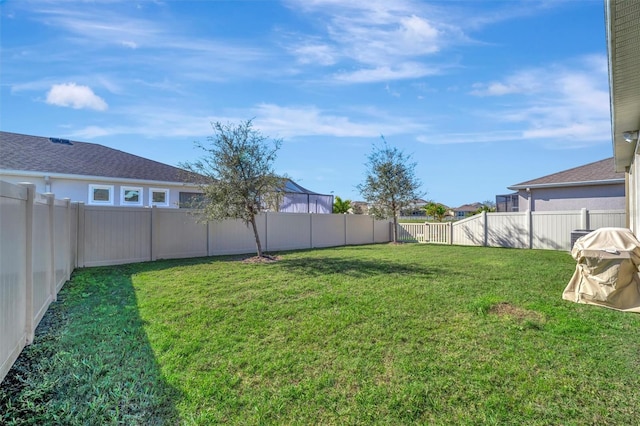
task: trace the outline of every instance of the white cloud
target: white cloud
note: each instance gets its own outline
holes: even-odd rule
[[[350,72],[335,73],[334,78],[338,82],[359,83],[367,83],[381,81],[398,80],[423,77],[425,76],[438,74],[439,70],[428,67],[418,63],[407,62],[396,66],[384,66],[373,68],[365,68]]]
[[[324,32],[313,38],[314,43],[310,43],[308,38],[294,43],[289,49],[297,58],[298,62],[303,64],[310,63],[323,65],[348,64],[354,70],[332,73],[334,79],[341,82],[363,83],[422,77],[436,73],[440,65],[428,65],[418,62],[441,51],[444,47],[466,39],[461,29],[437,17],[433,7],[417,2],[400,0],[392,2],[378,1],[361,1],[339,2],[331,0],[317,0],[315,1],[293,2],[292,6],[309,14],[321,22]]]
[[[138,46],[138,44],[132,41],[121,41],[121,44],[126,47],[133,49],[136,49]]]
[[[335,53],[329,45],[325,44],[318,44],[310,43],[292,47],[292,51],[297,57],[297,61],[302,64],[311,64],[327,66],[332,65],[336,63]]]
[[[71,107],[75,109],[84,109],[86,108],[101,111],[105,111],[108,107],[107,103],[93,92],[88,86],[77,85],[74,83],[66,83],[64,84],[54,84],[51,88],[47,95],[46,101],[48,104],[67,107]]]
[[[506,77],[500,81],[474,84],[470,94],[486,98],[484,116],[499,126],[509,123],[509,127],[518,126],[521,130],[508,134],[511,140],[560,140],[563,147],[573,147],[610,141],[610,129],[608,79],[606,61],[606,57],[592,55],[545,67],[522,70]],[[498,98],[508,95],[510,104],[507,108],[502,104],[492,108],[490,97]],[[484,141],[482,134],[474,134],[469,139],[475,141]]]
[[[473,89],[470,93],[476,96],[500,96],[512,94],[531,94],[536,93],[546,87],[548,83],[547,78],[550,70],[542,69],[535,69],[533,70],[524,70],[507,77],[504,81],[496,81],[488,83],[474,83]]]

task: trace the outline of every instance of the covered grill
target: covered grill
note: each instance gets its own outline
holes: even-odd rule
[[[640,242],[630,230],[625,228],[600,228],[577,239],[570,253],[577,262],[576,269],[570,281],[562,294],[563,299],[579,303],[592,304],[623,311],[636,312],[640,313],[640,276],[637,269],[640,264]]]

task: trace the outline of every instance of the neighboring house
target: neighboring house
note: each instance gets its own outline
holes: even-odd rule
[[[429,202],[423,199],[416,199],[411,201],[409,205],[402,211],[402,216],[426,216],[426,212],[424,208]]]
[[[476,213],[484,204],[477,202],[476,203],[466,204],[459,207],[450,209],[449,215],[453,217],[454,220],[462,219],[466,217],[470,216]]]
[[[0,132],[0,179],[13,183],[30,182],[36,185],[36,191],[43,193],[50,192],[55,194],[57,198],[69,198],[73,201],[83,202],[89,205],[142,207],[153,206],[169,208],[177,208],[179,203],[186,202],[200,192],[192,176],[182,169],[97,144],[5,132]]]
[[[176,208],[187,205],[202,194],[197,184],[207,178],[172,166],[97,144],[5,132],[0,132],[0,179],[11,183],[30,182],[36,185],[36,191],[42,193],[52,192],[59,198],[67,198],[90,205]],[[279,210],[293,212],[332,213],[333,196],[314,193],[288,180]]]
[[[352,201],[351,203],[352,209],[354,214],[361,214],[368,215],[369,211],[369,204],[365,201]]]
[[[599,210],[624,209],[625,197],[625,183],[624,174],[614,171],[614,158],[609,158],[510,186],[507,188],[517,192],[513,194],[495,196],[497,211],[551,211],[578,210],[585,208],[591,210]]]
[[[640,48],[640,26],[637,21],[640,14],[640,2],[624,0],[605,0],[605,20],[607,40],[609,78],[610,86],[611,120],[615,171],[624,175],[627,185],[627,193],[625,205],[627,212],[627,225],[636,236],[640,236],[640,161],[638,161],[638,131],[640,127]]]

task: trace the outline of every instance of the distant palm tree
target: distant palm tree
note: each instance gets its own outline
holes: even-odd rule
[[[424,208],[428,216],[435,218],[438,222],[442,222],[447,211],[446,207],[439,203],[431,202],[424,207]]]
[[[351,208],[351,200],[343,200],[338,196],[336,196],[334,201],[333,208],[333,213],[341,214],[348,213]]]

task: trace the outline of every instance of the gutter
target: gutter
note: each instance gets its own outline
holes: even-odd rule
[[[566,187],[585,186],[602,185],[606,185],[625,184],[625,178],[618,178],[620,179],[596,180],[592,181],[570,182],[555,183],[535,184],[523,184],[515,185],[507,187],[508,189],[513,190],[533,189],[548,188],[557,188]]]
[[[169,185],[176,186],[180,186],[199,187],[199,184],[195,183],[168,181],[152,180],[128,178],[120,178],[99,176],[53,173],[38,171],[3,170],[0,170],[0,177],[5,176],[15,176],[41,178],[60,179],[102,182],[119,183],[136,183],[150,185],[158,185],[165,186]]]

